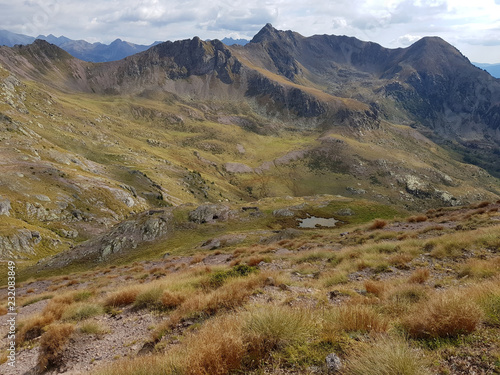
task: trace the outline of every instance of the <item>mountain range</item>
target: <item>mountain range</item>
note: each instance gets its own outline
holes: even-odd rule
[[[208,202],[247,202],[276,197],[333,194],[380,203],[403,210],[459,205],[498,197],[500,168],[500,81],[470,63],[457,49],[438,37],[426,37],[407,48],[387,49],[377,44],[343,36],[321,35],[306,37],[292,31],[281,31],[268,24],[248,44],[228,46],[217,40],[203,42],[200,38],[161,43],[118,61],[95,63],[83,61],[47,41],[35,40],[32,44],[0,47],[2,174],[0,189],[1,234],[0,249],[3,257],[13,256],[30,263],[103,235],[114,225],[156,208]]]
[[[0,274],[0,334],[1,338],[0,374],[235,374],[442,374],[497,373],[500,368],[500,178],[500,81],[473,64],[454,47],[438,37],[426,37],[406,48],[391,49],[345,36],[319,35],[308,37],[267,24],[245,45],[190,39],[160,43],[119,60],[96,63],[82,60],[40,38],[27,45],[0,46],[0,262],[6,271]]]
[[[51,34],[47,36],[43,35],[33,37],[21,34],[12,33],[5,30],[0,30],[0,44],[11,47],[15,45],[25,45],[33,43],[37,39],[44,40],[61,48],[69,53],[73,56],[85,61],[96,62],[102,62],[119,60],[136,53],[144,51],[161,42],[155,42],[150,45],[140,45],[117,39],[108,45],[98,42],[94,43],[90,43],[84,40],[73,40],[63,36],[57,37]]]

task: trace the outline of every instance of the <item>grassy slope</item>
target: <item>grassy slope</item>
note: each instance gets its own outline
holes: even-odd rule
[[[141,332],[137,339],[140,345],[151,339],[155,348],[152,357],[147,357],[149,373],[201,374],[205,372],[226,374],[236,370],[251,374],[266,372],[286,374],[323,371],[325,355],[334,352],[342,359],[345,374],[427,374],[466,373],[470,370],[498,373],[500,352],[498,312],[500,308],[498,241],[499,204],[485,202],[478,205],[432,210],[404,219],[372,221],[380,209],[369,203],[331,197],[316,197],[312,199],[266,199],[260,203],[262,212],[267,213],[286,204],[294,207],[305,202],[310,212],[327,216],[347,206],[359,214],[350,217],[353,223],[339,228],[302,230],[297,237],[278,239],[267,244],[257,244],[251,235],[247,242],[210,251],[195,248],[199,241],[226,233],[250,233],[269,226],[276,228],[285,222],[266,216],[254,220],[200,225],[190,240],[187,234],[164,244],[124,263],[67,273],[63,269],[58,276],[33,278],[18,285],[18,304],[28,306],[43,298],[49,298],[48,307],[35,309],[42,318],[30,318],[20,313],[19,347],[29,352],[35,344],[42,348],[37,361],[43,361],[47,354],[44,343],[56,335],[57,323],[69,324],[74,328],[73,339],[47,358],[57,367],[61,362],[70,367],[77,365],[72,359],[73,345],[81,340],[82,346],[118,333],[107,329],[105,316],[122,316],[132,329],[148,314],[163,317],[146,332]],[[100,340],[105,361],[93,361],[93,357],[82,359],[99,374],[134,374],[144,366],[143,357],[130,354],[128,359],[115,360],[129,344],[107,347],[106,340]],[[38,345],[23,335],[36,326],[52,327]],[[219,253],[232,257],[220,266],[208,265],[204,262]],[[236,264],[258,266],[250,275]],[[165,250],[173,252],[168,258],[158,259]],[[223,333],[223,341],[232,345],[224,346],[216,340]],[[181,212],[175,216],[181,222],[185,215]]]

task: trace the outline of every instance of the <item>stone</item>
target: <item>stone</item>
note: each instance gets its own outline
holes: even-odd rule
[[[273,211],[273,216],[278,217],[292,217],[294,216],[294,212],[287,208],[282,208],[284,209],[278,209]]]
[[[214,204],[206,203],[201,205],[194,210],[189,212],[189,220],[199,224],[217,221],[223,221],[228,220],[231,211],[229,207],[225,205],[221,204]]]
[[[9,200],[5,198],[1,198],[0,196],[0,215],[10,216],[11,205]]]
[[[329,374],[334,374],[339,373],[339,371],[343,368],[342,363],[339,357],[334,353],[330,353],[325,359],[327,372]]]

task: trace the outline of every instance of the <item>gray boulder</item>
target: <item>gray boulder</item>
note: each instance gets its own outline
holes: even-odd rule
[[[10,216],[11,205],[9,200],[5,198],[0,197],[0,215]]]
[[[339,357],[334,353],[330,353],[325,359],[327,372],[329,374],[334,374],[339,373],[339,371],[343,368],[342,363]]]
[[[231,213],[231,209],[227,206],[222,204],[214,204],[206,203],[201,205],[194,210],[189,213],[189,220],[196,223],[207,223],[217,221],[224,221],[229,219]]]

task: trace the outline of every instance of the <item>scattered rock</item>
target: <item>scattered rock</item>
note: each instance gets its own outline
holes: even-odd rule
[[[332,374],[338,373],[342,368],[342,363],[339,357],[334,353],[331,353],[325,358],[327,373]]]
[[[223,166],[226,171],[232,173],[253,173],[253,168],[252,168],[247,165],[240,163],[225,163]]]
[[[282,209],[278,209],[273,211],[273,216],[278,217],[292,217],[295,215],[293,211],[292,211],[288,208],[284,208]]]
[[[357,195],[361,195],[366,194],[366,190],[362,189],[358,189],[351,187],[346,187],[346,189],[349,193]]]
[[[211,239],[203,243],[200,247],[206,250],[213,250],[221,247],[228,246],[240,243],[246,239],[246,235],[242,234],[227,234],[229,235],[224,235],[220,237]]]
[[[5,198],[1,198],[0,196],[0,215],[10,216],[11,205],[9,200]]]
[[[217,221],[224,221],[229,219],[231,211],[230,207],[222,204],[214,204],[206,203],[201,205],[194,210],[189,213],[189,220],[200,224],[203,223],[207,223]]]
[[[286,229],[278,231],[277,233],[269,237],[262,239],[260,242],[264,244],[268,244],[279,241],[287,239],[291,239],[296,237],[300,235],[301,233],[299,230],[291,228],[286,228]]]
[[[351,216],[355,215],[355,213],[352,209],[348,208],[343,208],[345,209],[341,209],[336,212],[336,215],[343,216]]]

